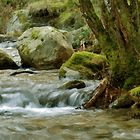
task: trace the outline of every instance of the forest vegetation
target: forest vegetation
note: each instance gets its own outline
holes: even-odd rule
[[[127,92],[136,87],[136,94],[139,95],[140,75],[140,38],[139,40],[140,32],[140,1],[138,0],[99,0],[33,0],[0,0],[0,34],[6,34],[8,30],[10,20],[12,19],[13,13],[18,17],[20,22],[24,25],[22,29],[11,34],[9,32],[8,35],[12,35],[18,37],[25,31],[32,27],[41,26],[47,26],[47,25],[55,27],[61,30],[66,30],[74,35],[72,45],[74,49],[78,50],[80,45],[80,41],[83,40],[85,41],[86,51],[90,51],[105,56],[107,60],[106,62],[106,66],[103,72],[101,70],[100,78],[98,77],[97,79],[106,78],[107,82],[105,89],[101,92],[104,92],[110,90],[111,93],[114,89],[115,94],[118,88],[118,95],[120,95],[120,88]],[[84,60],[82,55],[84,70],[87,66],[91,73],[94,66],[89,64]],[[33,31],[31,35],[32,39],[36,40],[40,38],[38,36],[33,27]],[[87,59],[92,60],[91,55],[87,55],[84,51],[83,53]],[[69,64],[71,66],[70,61],[63,65],[62,67]],[[25,10],[27,14],[24,13],[24,9]],[[67,34],[65,31],[63,34]],[[94,43],[96,39],[97,43]],[[27,49],[27,46],[24,44]],[[59,69],[62,70],[62,68]]]

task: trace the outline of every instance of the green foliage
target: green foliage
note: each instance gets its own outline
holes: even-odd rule
[[[140,86],[137,87],[130,90],[130,94],[131,96],[140,97]]]
[[[25,6],[27,4],[28,0],[0,0],[0,3],[4,6],[10,5],[12,7],[23,8],[23,6]]]
[[[71,34],[72,34],[74,38],[73,37],[73,41],[72,45],[74,49],[76,49],[80,47],[80,41],[84,40],[82,41],[87,42],[88,42],[91,34],[91,31],[88,26],[84,26],[80,28],[71,32]]]
[[[57,1],[55,0],[50,0],[52,1],[48,0],[38,0],[40,1],[29,2],[28,5],[28,9],[29,9],[31,14],[36,15],[34,14],[38,13],[41,9],[42,11],[47,9],[49,13],[53,13],[51,14],[55,13],[55,14],[60,12],[61,10],[65,9],[67,1],[68,0],[63,0],[55,2]]]
[[[7,28],[7,24],[8,24],[10,17],[11,19],[12,12],[16,11],[15,10],[23,8],[23,7],[27,5],[25,4],[29,1],[27,0],[0,0],[0,33],[5,33]]]
[[[127,93],[123,93],[119,98],[115,100],[116,101],[111,104],[111,108],[117,109],[122,108],[127,108],[131,107],[134,103],[129,94]]]

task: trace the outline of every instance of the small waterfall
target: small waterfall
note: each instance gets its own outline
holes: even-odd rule
[[[92,92],[97,86],[98,85],[98,81],[88,81],[84,80],[86,87],[81,89],[75,89],[77,88],[69,89],[61,89],[59,88],[60,86],[68,81],[68,79],[63,80],[59,80],[48,83],[47,84],[43,83],[42,84],[38,83],[32,82],[29,80],[24,81],[22,78],[12,77],[7,78],[7,76],[4,80],[4,77],[0,82],[0,92],[2,99],[1,104],[0,102],[0,107],[4,106],[15,107],[21,107],[25,108],[31,106],[32,108],[32,106],[40,108],[41,107],[58,107],[75,106],[79,106],[87,100]]]

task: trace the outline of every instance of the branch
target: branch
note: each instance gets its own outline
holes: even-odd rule
[[[100,83],[98,87],[97,87],[93,93],[93,94],[92,98],[83,105],[84,108],[87,109],[93,106],[100,95],[103,94],[103,93],[105,90],[107,86],[108,80],[107,78],[104,78]]]

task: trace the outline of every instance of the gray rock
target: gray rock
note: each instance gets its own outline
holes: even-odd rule
[[[50,26],[46,26],[42,27],[37,27],[31,28],[24,32],[19,38],[17,44],[17,48],[21,57],[21,59],[23,67],[33,67],[40,70],[43,69],[55,69],[60,68],[60,67],[64,62],[70,58],[73,53],[73,49],[69,42],[67,37],[57,29]]]
[[[86,85],[83,81],[77,80],[72,80],[74,81],[70,81],[64,84],[63,86],[59,87],[59,89],[71,89],[75,88],[79,89],[87,87],[86,86]]]
[[[4,51],[0,50],[0,69],[16,69],[19,67],[17,65],[8,54],[7,55]]]

